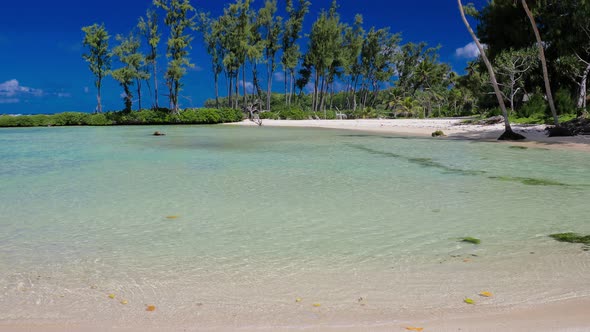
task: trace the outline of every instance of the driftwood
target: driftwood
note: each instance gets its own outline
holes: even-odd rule
[[[243,108],[243,112],[248,114],[248,118],[249,120],[255,123],[259,126],[262,126],[262,120],[260,117],[261,109],[260,111],[261,101],[256,99],[253,103],[249,104],[245,107]]]

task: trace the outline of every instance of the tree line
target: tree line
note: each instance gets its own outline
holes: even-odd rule
[[[184,77],[192,66],[189,53],[192,43],[202,42],[208,53],[215,86],[215,98],[206,102],[206,106],[244,108],[258,100],[262,109],[278,112],[299,109],[310,115],[328,118],[337,110],[353,117],[418,117],[503,114],[508,130],[510,117],[551,119],[555,125],[565,113],[578,113],[586,107],[587,78],[590,71],[590,46],[589,5],[584,0],[538,1],[528,6],[526,1],[495,0],[478,9],[471,5],[465,6],[458,0],[459,12],[479,47],[481,56],[468,64],[465,75],[457,75],[448,64],[439,61],[438,47],[431,47],[424,43],[403,43],[401,34],[391,32],[389,28],[365,27],[361,13],[356,15],[353,22],[345,22],[341,19],[337,0],[310,22],[309,0],[285,0],[281,9],[277,0],[267,0],[257,9],[251,0],[237,0],[227,4],[219,17],[196,10],[189,0],[155,0],[130,34],[115,36],[117,46],[109,50],[110,37],[103,24],[84,27],[84,43],[88,51],[84,56],[95,76],[98,104],[97,111],[102,112],[100,91],[104,77],[111,76],[123,87],[125,108],[130,112],[134,93],[141,109],[142,84],[148,84],[153,107],[160,108],[159,71],[158,63],[160,44],[165,42],[167,65],[163,74],[170,111],[179,114]],[[284,82],[283,92],[273,91],[273,82],[278,78]],[[468,16],[475,19],[478,26],[471,28]],[[302,34],[306,23],[312,25],[307,35]],[[112,69],[113,58],[118,66]]]

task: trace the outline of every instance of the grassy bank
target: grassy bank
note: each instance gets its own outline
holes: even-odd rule
[[[223,109],[201,108],[199,109],[187,109],[182,111],[178,114],[172,114],[168,109],[148,110],[144,110],[132,112],[109,112],[101,114],[95,114],[76,112],[67,112],[48,115],[41,114],[37,115],[24,115],[18,116],[0,115],[0,127],[26,127],[49,126],[101,126],[124,125],[151,125],[174,124],[212,124],[242,121],[243,116],[241,111],[227,108]]]

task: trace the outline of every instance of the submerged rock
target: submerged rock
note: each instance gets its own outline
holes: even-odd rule
[[[155,131],[153,134],[153,136],[166,136],[166,134],[162,132],[158,131]]]

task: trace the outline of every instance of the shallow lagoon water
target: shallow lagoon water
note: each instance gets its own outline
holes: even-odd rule
[[[345,131],[292,128],[251,128],[220,126],[178,126],[170,127],[45,128],[0,130],[0,304],[0,320],[59,321],[107,321],[122,325],[146,321],[152,324],[191,324],[196,321],[208,326],[279,325],[388,321],[416,311],[472,310],[461,301],[482,291],[492,291],[496,297],[478,300],[479,307],[507,307],[590,295],[590,255],[578,245],[559,243],[546,236],[552,233],[571,231],[589,234],[590,154],[579,152],[536,149],[515,149],[503,144],[401,137]],[[480,246],[457,241],[465,235],[482,239]],[[157,313],[146,317],[145,304],[157,305]],[[166,131],[166,137],[150,136],[156,130]]]

